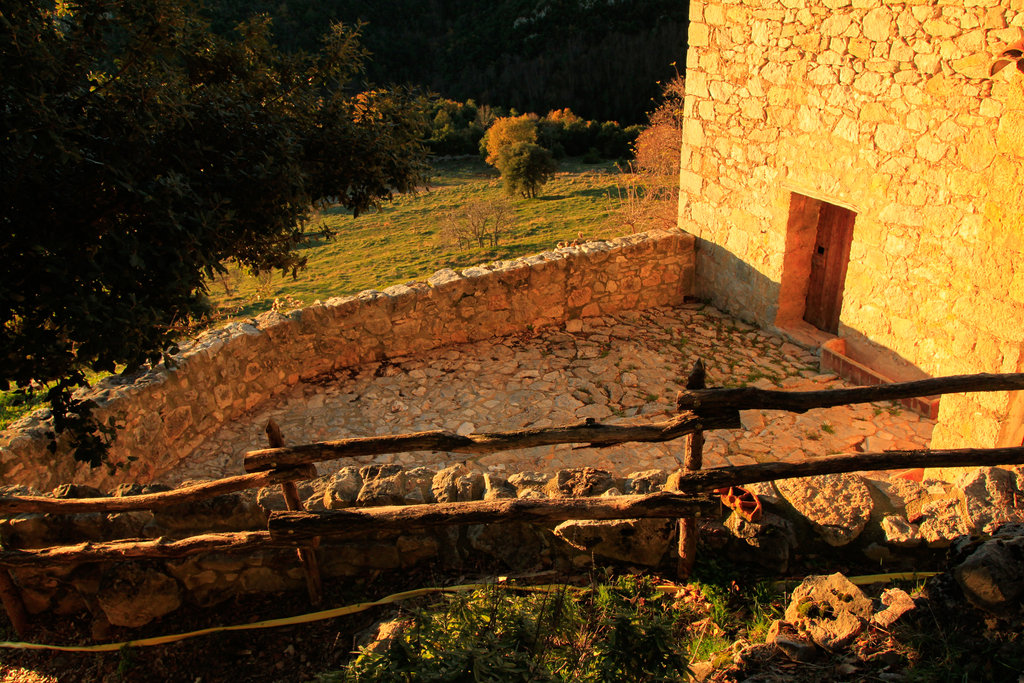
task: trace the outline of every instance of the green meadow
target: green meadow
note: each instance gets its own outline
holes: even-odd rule
[[[398,196],[374,212],[354,216],[342,209],[327,209],[307,229],[308,238],[297,251],[307,259],[307,266],[294,277],[277,273],[255,276],[236,268],[210,284],[209,295],[220,319],[252,316],[272,308],[275,300],[287,308],[370,289],[381,289],[394,284],[423,279],[441,268],[461,269],[474,264],[513,258],[553,249],[559,241],[576,239],[581,234],[588,239],[608,238],[629,231],[615,215],[619,204],[619,172],[612,163],[586,164],[576,160],[562,160],[558,174],[542,188],[537,199],[510,198],[516,221],[495,247],[461,247],[444,239],[442,232],[445,215],[471,201],[498,201],[506,198],[496,171],[478,159],[438,160],[430,184],[416,193]],[[324,239],[320,225],[325,225],[334,236]]]

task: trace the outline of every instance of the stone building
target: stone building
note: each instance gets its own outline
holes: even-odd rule
[[[989,75],[996,56],[1024,37],[1024,0],[722,0],[703,2],[691,1],[678,225],[697,236],[697,283],[700,295],[736,315],[816,344],[828,342],[825,353],[847,368],[897,379],[981,372],[1024,371],[1024,195],[1024,74],[1011,66]],[[1024,392],[943,396],[932,447],[987,447],[1021,444],[1024,432]]]

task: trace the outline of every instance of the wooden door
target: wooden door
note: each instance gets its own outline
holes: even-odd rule
[[[822,202],[819,214],[811,260],[811,269],[808,282],[804,320],[820,329],[833,334],[837,334],[843,298],[843,291],[852,241],[853,227],[856,214],[848,209]]]

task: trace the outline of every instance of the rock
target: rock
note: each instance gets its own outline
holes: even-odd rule
[[[881,526],[887,544],[899,547],[912,547],[920,545],[922,541],[922,536],[917,526],[909,523],[903,515],[888,515],[881,520]]]
[[[490,473],[483,474],[484,491],[483,500],[509,499],[516,498],[516,489],[510,485],[506,479]]]
[[[52,497],[60,499],[75,498],[92,498],[105,497],[106,494],[94,487],[84,485],[66,484],[62,484],[56,488],[51,493]]]
[[[149,531],[154,529],[153,525],[155,520],[154,514],[149,511],[129,511],[108,514],[106,518],[106,528],[110,538],[137,538],[149,536]]]
[[[396,539],[395,544],[403,567],[412,566],[423,560],[436,556],[439,549],[439,545],[436,539],[431,536],[420,534],[413,534],[405,536],[400,536]]]
[[[138,628],[177,609],[181,603],[181,591],[177,582],[169,576],[151,568],[143,568],[133,563],[116,564],[104,575],[102,584],[96,596],[97,602],[111,625]]]
[[[782,498],[773,482],[768,481],[764,482],[759,482],[744,484],[742,487],[758,497],[762,504],[767,504],[777,506],[782,503]]]
[[[656,492],[661,490],[665,483],[667,478],[667,473],[662,470],[653,469],[627,474],[625,483],[626,491],[631,494],[644,494]]]
[[[1024,534],[1016,524],[1006,532],[1000,533],[979,545],[967,558],[953,569],[953,575],[969,602],[975,606],[1001,616],[1007,616],[1018,610],[1024,593]]]
[[[843,648],[859,635],[872,614],[872,603],[861,590],[840,573],[825,576],[810,576],[795,589],[784,618],[821,647],[833,651]]]
[[[406,487],[406,493],[404,499],[405,504],[422,504],[435,502],[432,490],[432,486],[433,480],[436,475],[435,471],[429,469],[424,467],[414,467],[405,471]]]
[[[231,493],[185,504],[153,510],[153,520],[155,525],[164,529],[186,532],[193,530],[200,533],[257,529],[266,528],[267,516],[262,507],[249,496],[243,493]]]
[[[539,497],[545,497],[542,492],[550,478],[550,475],[540,472],[519,472],[509,476],[507,483],[515,488],[517,493],[517,497],[521,498],[526,497],[528,493],[534,492],[540,494]]]
[[[323,504],[326,509],[342,509],[352,506],[355,502],[362,487],[362,478],[359,474],[359,468],[354,466],[348,466],[342,468],[329,477],[326,483],[323,496]]]
[[[571,497],[575,498],[599,495],[614,486],[614,480],[608,471],[589,467],[562,469],[547,483],[546,490],[551,497]]]
[[[413,627],[414,621],[410,619],[394,619],[379,623],[376,634],[369,643],[362,647],[359,657],[363,657],[367,655],[376,655],[383,656],[387,654],[395,644],[396,639],[400,639],[406,631]]]
[[[1024,509],[1017,507],[1018,501],[1024,502],[1024,498],[1017,486],[1016,475],[1008,470],[995,467],[981,467],[967,471],[958,484],[958,495],[965,529],[968,534],[990,533],[1003,524],[1009,522],[1024,522]]]
[[[799,513],[809,520],[820,537],[832,546],[842,546],[848,544],[860,535],[869,520],[873,507],[871,495],[862,477],[846,473],[825,475],[804,478],[780,480],[775,483],[781,494]]]
[[[476,551],[497,559],[515,571],[521,571],[534,568],[540,565],[547,551],[547,545],[541,532],[529,524],[516,522],[496,524],[470,525],[466,531],[466,536],[472,548]]]
[[[561,523],[554,530],[554,534],[574,547],[609,559],[648,566],[657,566],[665,554],[674,535],[675,520],[655,519],[626,519],[622,520],[569,520]]]
[[[915,608],[915,604],[913,598],[903,590],[898,588],[885,589],[881,597],[881,603],[887,607],[871,617],[871,623],[886,630],[901,617]]]
[[[818,649],[810,638],[802,634],[789,622],[775,619],[769,627],[766,637],[766,643],[774,643],[790,660],[798,662],[808,662],[816,658],[818,654]]]
[[[404,504],[407,491],[407,484],[404,469],[398,465],[371,465],[360,468],[359,473],[363,483],[356,499],[356,505],[365,507],[376,506],[399,505]]]
[[[457,464],[441,470],[433,478],[431,488],[434,499],[440,503],[479,500],[483,494],[484,488],[483,476],[477,472],[471,472],[465,465]]]
[[[918,527],[922,537],[929,547],[937,548],[949,546],[952,540],[967,533],[962,517],[958,500],[951,498],[927,499],[919,508]]]
[[[736,539],[741,539],[743,545],[732,549],[737,559],[753,564],[758,564],[773,572],[787,572],[789,560],[798,543],[792,522],[777,514],[766,511],[758,522],[750,522],[734,511],[725,521],[725,526]]]

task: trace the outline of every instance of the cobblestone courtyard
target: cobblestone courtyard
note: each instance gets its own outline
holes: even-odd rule
[[[469,433],[577,423],[589,417],[608,423],[664,420],[674,408],[674,399],[695,359],[702,358],[708,369],[708,386],[750,386],[803,390],[849,386],[834,375],[819,373],[815,356],[777,336],[752,327],[702,304],[571,321],[565,328],[543,329],[532,335],[498,339],[436,350],[423,356],[364,365],[298,388],[276,404],[218,432],[176,472],[174,482],[238,474],[245,451],[266,447],[263,427],[270,417],[279,422],[288,444],[437,429]],[[780,411],[743,411],[743,430],[709,432],[705,452],[705,467],[803,459],[832,453],[922,447],[929,442],[933,422],[887,403],[814,410],[800,416]],[[600,449],[551,446],[479,456],[466,461],[471,467],[490,472],[543,471],[586,465],[607,469],[618,475],[653,468],[676,469],[682,461],[683,441],[660,444],[631,444]],[[440,468],[466,459],[458,453],[419,452],[358,459],[353,464],[384,462]]]

